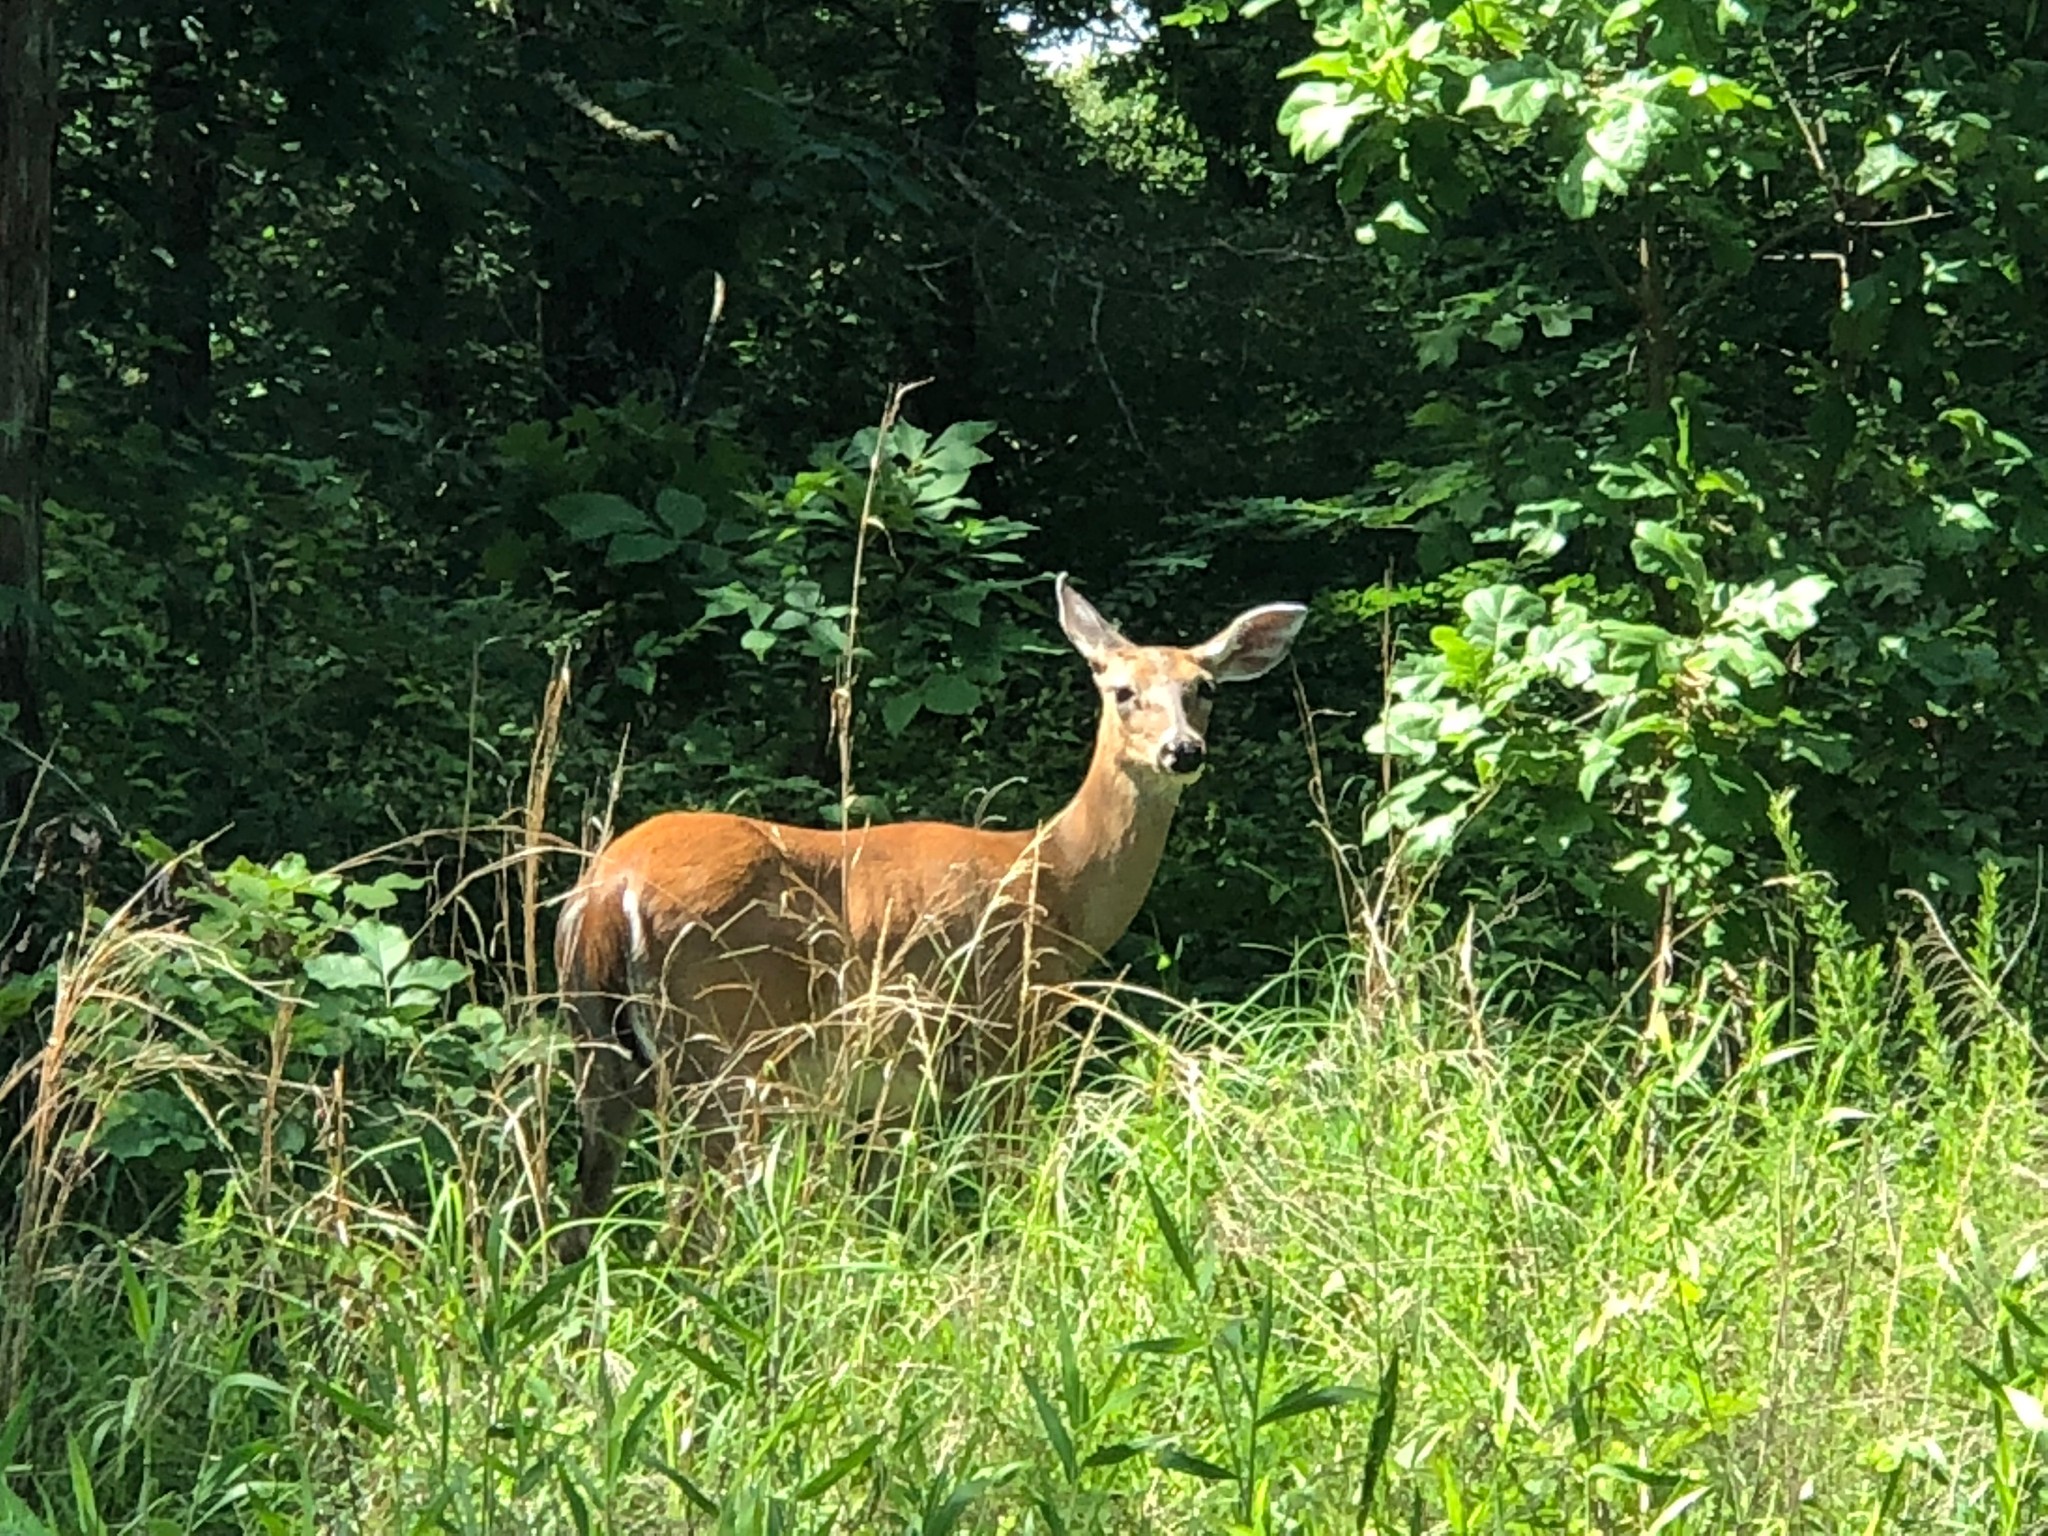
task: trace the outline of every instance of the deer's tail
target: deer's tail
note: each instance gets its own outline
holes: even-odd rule
[[[638,903],[631,885],[622,882],[609,888],[580,884],[563,906],[556,930],[555,959],[564,1008],[581,1052],[616,1053],[640,1067],[648,1065],[649,1033],[638,958],[645,946]]]

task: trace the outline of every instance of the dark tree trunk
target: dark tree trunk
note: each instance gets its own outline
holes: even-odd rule
[[[525,88],[522,157],[525,187],[531,208],[530,263],[534,276],[534,327],[548,409],[559,410],[575,404],[609,398],[611,379],[597,355],[592,319],[596,308],[587,253],[596,237],[590,224],[575,206],[564,183],[565,158],[575,152],[574,135],[589,126],[578,121],[550,81],[565,55],[574,60],[573,39],[559,34],[548,0],[516,0],[514,11],[518,71]]]
[[[14,717],[5,728],[34,751],[42,750],[35,635],[41,608],[41,518],[42,464],[49,419],[49,319],[51,276],[51,222],[56,120],[55,0],[0,0],[0,711]],[[0,747],[0,814],[18,815],[32,778],[31,765]]]
[[[151,172],[156,200],[157,243],[167,262],[151,294],[151,327],[162,349],[151,363],[152,409],[159,425],[170,431],[203,426],[211,407],[211,315],[215,286],[212,239],[220,154],[211,82],[197,46],[181,26],[165,26],[153,48],[148,91],[152,112]]]
[[[972,246],[979,213],[962,203],[949,240],[952,247],[939,278],[940,301],[932,386],[927,410],[934,426],[977,416],[977,280]],[[971,139],[980,107],[982,50],[990,15],[984,0],[937,0],[939,142],[949,168],[972,181]],[[958,197],[958,187],[946,189]]]

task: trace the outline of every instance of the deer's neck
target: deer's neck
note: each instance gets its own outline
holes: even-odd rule
[[[1143,904],[1159,866],[1182,787],[1160,775],[1134,771],[1121,758],[1116,724],[1105,711],[1087,775],[1069,804],[1041,827],[1037,840],[1040,901],[1054,929],[1099,956],[1124,935]]]

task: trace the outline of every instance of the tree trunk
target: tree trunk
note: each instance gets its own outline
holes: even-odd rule
[[[973,231],[980,218],[963,205],[948,240],[952,247],[938,280],[941,297],[931,403],[934,427],[977,416],[978,396],[975,383],[978,337],[977,281],[973,252]],[[939,140],[950,169],[972,178],[968,145],[979,113],[983,37],[989,18],[984,0],[939,0],[937,8]]]
[[[211,313],[215,279],[211,237],[218,182],[219,157],[212,85],[197,45],[181,26],[165,26],[154,45],[147,91],[152,110],[151,176],[155,184],[158,247],[168,261],[151,294],[151,327],[162,349],[151,366],[152,408],[157,423],[168,431],[203,426],[211,406]]]
[[[40,622],[42,461],[49,421],[49,314],[51,283],[51,218],[57,118],[55,0],[0,0],[0,717],[0,727],[38,752],[43,743],[37,684],[35,626]],[[0,815],[18,815],[32,779],[30,764],[0,747]]]

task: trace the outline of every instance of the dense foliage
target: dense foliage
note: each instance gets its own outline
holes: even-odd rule
[[[1625,974],[1680,928],[1708,947],[1749,940],[1721,914],[1771,866],[1764,807],[1791,785],[1809,843],[1875,923],[1893,889],[1965,887],[1985,854],[2025,860],[2037,849],[2042,471],[2028,436],[2042,402],[2042,36],[2025,5],[1333,4],[1008,13],[968,0],[833,11],[728,6],[266,9],[225,4],[70,9],[62,20],[50,431],[44,451],[36,725],[52,755],[34,804],[113,835],[319,858],[510,805],[554,657],[574,674],[562,761],[574,803],[602,800],[622,745],[621,814],[687,800],[816,819],[840,804],[827,714],[865,431],[899,380],[930,377],[904,418],[949,445],[898,516],[868,573],[858,763],[862,814],[969,814],[1029,817],[1056,803],[1078,759],[1086,706],[1032,573],[1063,566],[1141,634],[1199,634],[1235,602],[1286,595],[1318,605],[1302,664],[1339,837],[1394,838],[1561,951],[1595,940]],[[1336,920],[1286,698],[1232,709],[1229,780],[1182,827],[1136,953],[1179,951],[1213,982],[1265,969],[1236,946],[1280,944]]]
[[[2022,1530],[2040,1518],[2042,1405],[2031,1033],[2038,978],[1997,893],[2048,853],[2048,265],[2048,27],[2035,0],[854,0],[491,0],[16,2],[0,21],[0,1026],[21,1062],[0,1091],[0,1529],[515,1529],[1126,1528],[1680,1529],[1685,1521]],[[797,1140],[738,1201],[699,1286],[637,1257],[541,1279],[565,1135],[547,933],[579,848],[659,807],[714,804],[783,817],[1031,822],[1072,790],[1095,704],[1050,612],[1058,569],[1139,640],[1195,639],[1249,603],[1311,603],[1293,670],[1227,696],[1142,919],[1119,948],[1118,1058],[1078,1062],[1018,1148],[922,1144],[881,1230],[838,1153]],[[1826,1301],[1811,1240],[1885,1272]],[[1177,1013],[1175,999],[1285,996],[1289,1009]],[[1339,932],[1345,958],[1303,973],[1302,945]],[[889,1277],[851,1302],[839,1268]],[[1973,937],[1941,924],[1975,894]]]

